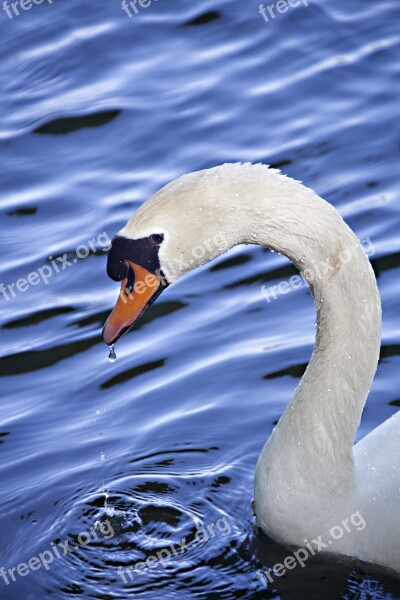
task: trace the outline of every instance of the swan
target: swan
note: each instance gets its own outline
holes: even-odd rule
[[[304,547],[312,541],[320,543],[320,551],[358,559],[398,574],[400,570],[400,411],[354,445],[355,436],[377,366],[381,335],[381,302],[373,270],[360,242],[335,209],[310,189],[266,165],[241,163],[224,165],[184,175],[165,186],[141,206],[113,239],[107,262],[108,276],[122,284],[118,300],[103,329],[103,340],[112,347],[166,287],[194,268],[204,264],[239,244],[258,244],[287,256],[299,270],[307,282],[315,301],[317,312],[317,326],[315,346],[309,365],[291,400],[261,452],[255,471],[254,503],[257,523],[268,536],[288,547]],[[352,527],[351,517],[357,513],[366,527]]]

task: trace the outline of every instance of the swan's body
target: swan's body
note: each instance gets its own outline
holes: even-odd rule
[[[341,525],[357,512],[365,522],[364,529],[348,526],[341,538],[329,545],[329,551],[381,565],[400,573],[400,412],[353,446],[362,411],[375,373],[379,354],[381,330],[381,304],[373,270],[358,240],[334,208],[301,184],[263,165],[235,165],[223,166],[183,176],[163,188],[138,210],[118,235],[123,240],[153,239],[155,233],[165,237],[157,248],[160,271],[168,283],[172,283],[186,272],[239,244],[248,243],[263,245],[289,257],[308,281],[316,303],[318,318],[316,344],[310,364],[290,403],[263,449],[257,464],[255,479],[255,507],[258,523],[266,533],[281,543],[301,547],[314,538],[329,541],[332,527]],[[105,327],[105,339],[110,343],[119,337],[132,323],[125,323],[118,330],[114,314]],[[194,248],[206,248],[201,252],[192,253]]]

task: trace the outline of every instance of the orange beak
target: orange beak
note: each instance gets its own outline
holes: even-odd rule
[[[125,261],[126,266],[133,270],[134,278],[134,282],[133,289],[127,289],[128,283],[128,277],[124,278],[121,283],[121,290],[116,304],[112,312],[106,322],[103,331],[103,338],[106,344],[110,345],[114,343],[133,326],[136,321],[144,311],[155,299],[160,291],[161,281],[157,276],[139,265],[129,261]]]

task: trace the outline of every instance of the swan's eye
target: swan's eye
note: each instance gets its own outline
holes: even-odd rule
[[[157,244],[161,244],[164,238],[164,235],[162,234],[152,234],[151,237],[152,241],[156,243]]]
[[[128,268],[127,273],[127,283],[125,289],[125,293],[128,295],[132,294],[134,286],[135,278],[134,273],[132,268]]]

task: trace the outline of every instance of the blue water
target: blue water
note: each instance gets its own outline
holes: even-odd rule
[[[174,599],[400,599],[399,581],[356,565],[320,559],[290,572],[265,589],[255,571],[273,565],[288,553],[256,530],[252,507],[254,466],[261,448],[295,389],[313,348],[315,311],[308,291],[303,286],[267,303],[260,289],[288,279],[296,272],[284,258],[252,246],[240,247],[172,285],[117,347],[118,361],[110,364],[100,330],[114,303],[118,287],[105,273],[107,242],[143,201],[168,181],[186,172],[234,161],[266,162],[301,180],[338,208],[360,239],[368,239],[383,301],[382,357],[358,436],[364,435],[400,408],[400,234],[399,174],[400,8],[397,0],[369,3],[358,0],[312,0],[264,22],[256,1],[201,0],[191,7],[184,0],[155,1],[129,18],[118,1],[46,1],[10,18],[0,9],[0,145],[1,149],[0,216],[1,295],[0,514],[0,566],[11,569],[59,545],[61,558],[9,580],[0,577],[0,600],[169,598]],[[123,581],[117,568],[127,567],[212,525],[214,536],[189,550]],[[46,265],[47,283],[31,275],[31,285],[11,286]],[[74,551],[62,557],[66,541]]]

